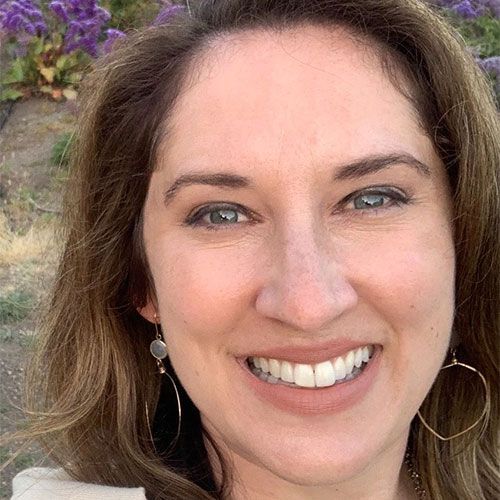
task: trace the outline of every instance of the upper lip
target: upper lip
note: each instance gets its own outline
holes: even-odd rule
[[[262,349],[257,349],[246,355],[245,358],[256,357],[270,358],[288,361],[301,364],[315,364],[343,355],[352,350],[369,345],[375,345],[375,343],[368,340],[338,339],[332,341],[299,346],[279,346]]]

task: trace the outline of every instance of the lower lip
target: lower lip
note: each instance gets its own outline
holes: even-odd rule
[[[237,360],[242,370],[245,383],[249,385],[258,398],[285,412],[305,415],[334,413],[343,411],[357,404],[370,391],[380,367],[381,350],[380,346],[376,346],[372,357],[361,373],[354,379],[341,384],[323,388],[298,388],[264,382],[251,373],[244,359]]]

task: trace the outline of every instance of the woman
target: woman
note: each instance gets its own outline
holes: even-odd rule
[[[77,491],[96,498],[162,498],[411,499],[492,499],[498,497],[498,315],[498,203],[499,125],[490,89],[462,45],[442,20],[418,0],[223,1],[193,3],[163,26],[134,35],[98,66],[87,84],[71,183],[67,197],[66,243],[40,352],[32,388],[46,395],[31,433],[41,437],[65,472],[28,471],[17,477],[16,495],[52,495]]]

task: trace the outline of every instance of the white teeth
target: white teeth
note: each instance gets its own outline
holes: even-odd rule
[[[264,372],[269,373],[269,364],[267,359],[261,357],[260,359],[259,357],[260,365],[260,369]]]
[[[333,385],[335,382],[335,372],[332,363],[329,361],[328,361],[314,365],[315,383],[317,387],[325,387]]]
[[[362,361],[362,349],[360,348],[355,351],[354,366],[358,368],[361,367]]]
[[[250,358],[252,369],[258,377],[267,382],[274,384],[285,382],[303,387],[327,387],[353,379],[361,373],[363,363],[368,363],[374,351],[372,344],[361,348],[355,349],[350,351],[343,356],[339,356],[333,359],[312,365],[259,357]]]
[[[333,364],[333,367],[335,371],[335,376],[336,380],[340,380],[344,378],[346,375],[346,367],[344,361],[342,357],[337,357],[339,358],[336,358]]]
[[[354,362],[355,356],[354,351],[349,351],[349,352],[345,358],[346,373],[349,374],[352,372],[354,366]]]
[[[282,361],[281,364],[281,379],[286,382],[293,383],[294,381],[294,372],[293,367],[291,363],[287,361]]]
[[[280,367],[281,363],[278,360],[274,359],[270,359],[269,362],[269,370],[273,377],[275,377],[278,379],[280,378],[281,366]]]
[[[304,387],[314,387],[315,385],[314,373],[313,369],[311,365],[301,364],[295,364],[294,371],[294,384]]]
[[[363,347],[362,350],[362,358],[363,362],[368,362],[370,357],[368,349],[368,347]]]

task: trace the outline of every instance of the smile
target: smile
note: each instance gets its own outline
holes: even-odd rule
[[[247,357],[247,365],[253,374],[261,380],[270,384],[285,385],[290,387],[313,388],[323,388],[341,384],[356,378],[361,374],[373,355],[374,349],[372,344],[349,351],[345,354],[323,362],[314,364],[302,364],[284,360],[260,357]]]

